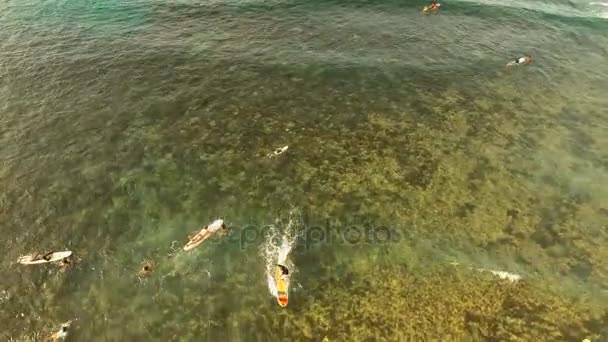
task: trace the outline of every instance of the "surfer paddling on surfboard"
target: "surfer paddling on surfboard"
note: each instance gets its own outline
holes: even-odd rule
[[[512,66],[519,65],[528,64],[532,63],[533,59],[532,57],[528,55],[529,56],[525,56],[517,58],[513,61],[509,62],[506,66]]]
[[[289,274],[289,270],[285,265],[277,264],[275,275],[275,281],[277,288],[277,300],[278,304],[282,307],[286,307],[288,303]]]
[[[50,252],[45,254],[39,253],[28,255],[23,256],[18,259],[18,262],[22,264],[39,264],[53,262],[62,260],[72,255],[72,251],[66,251],[62,252]]]
[[[196,247],[210,237],[214,233],[220,231],[220,234],[223,235],[227,233],[227,228],[224,223],[222,219],[217,219],[210,224],[201,229],[201,231],[194,235],[189,237],[189,240],[182,250],[186,251],[190,250]]]
[[[423,12],[436,11],[440,8],[441,4],[436,2],[430,2],[432,3],[428,6],[426,6],[423,8]]]

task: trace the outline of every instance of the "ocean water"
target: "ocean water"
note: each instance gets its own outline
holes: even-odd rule
[[[313,1],[7,0],[0,3],[0,243],[3,253],[0,265],[0,340],[39,340],[68,320],[75,319],[72,338],[79,341],[322,340],[341,340],[339,330],[349,323],[326,298],[328,284],[356,302],[361,294],[349,290],[350,283],[363,284],[379,270],[397,268],[420,280],[453,261],[469,267],[516,273],[538,294],[549,292],[592,311],[608,307],[608,101],[608,4],[596,1],[455,0],[443,3],[439,13],[422,14],[423,1]],[[270,232],[291,227],[289,220],[298,220],[298,238],[288,257],[295,270],[288,308],[281,309],[267,292],[266,261],[260,254]],[[57,266],[24,266],[14,263],[21,255],[50,250],[73,250],[75,257],[73,268],[61,272]],[[213,238],[190,253],[179,252],[189,234],[220,216],[232,230],[226,238]],[[527,53],[535,58],[531,65],[509,68],[504,64]],[[582,324],[595,339],[608,338],[601,325]],[[139,280],[136,274],[145,261],[155,265],[151,276]],[[274,159],[265,155],[286,144],[290,149]],[[373,332],[377,324],[368,320],[357,324]],[[431,331],[425,338],[438,338],[442,331]],[[466,278],[467,267],[453,271]]]

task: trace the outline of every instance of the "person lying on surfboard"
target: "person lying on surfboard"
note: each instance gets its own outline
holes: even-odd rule
[[[528,64],[532,63],[533,59],[532,57],[528,55],[529,56],[525,56],[517,58],[515,60],[508,63],[507,62],[507,66],[511,66],[518,65]]]
[[[278,304],[282,307],[286,307],[288,303],[289,274],[288,268],[285,266],[277,263],[277,267],[275,277],[275,281],[277,288],[277,300]]]
[[[18,260],[19,263],[24,264],[39,264],[52,262],[59,261],[68,257],[73,253],[70,251],[64,251],[62,252],[58,252],[40,253],[36,253],[29,255],[21,256]]]
[[[35,253],[30,261],[34,261],[41,260],[50,261],[52,256],[54,253],[55,252],[50,252],[45,254],[39,253]]]
[[[213,234],[219,231],[220,235],[225,235],[227,232],[227,228],[224,223],[222,219],[217,219],[210,224],[201,229],[201,231],[194,235],[189,236],[189,240],[183,249],[186,251],[194,248],[203,242]]]

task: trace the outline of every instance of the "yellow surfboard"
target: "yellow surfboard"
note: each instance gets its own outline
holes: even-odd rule
[[[288,303],[288,294],[289,282],[288,277],[282,278],[283,270],[287,270],[287,267],[277,264],[275,272],[275,282],[277,286],[277,300],[280,307],[286,307]]]

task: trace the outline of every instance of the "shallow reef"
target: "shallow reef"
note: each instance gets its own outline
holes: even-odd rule
[[[586,110],[536,88],[517,89],[505,81],[488,81],[474,92],[462,92],[446,86],[431,95],[421,90],[415,100],[378,95],[375,103],[346,108],[350,95],[337,91],[326,101],[310,94],[285,108],[261,105],[269,102],[255,96],[213,111],[203,101],[176,105],[169,99],[158,100],[165,104],[107,122],[121,134],[81,137],[82,146],[90,148],[88,154],[70,153],[48,161],[48,167],[11,184],[9,170],[1,174],[7,190],[0,195],[0,230],[13,234],[0,274],[6,281],[6,310],[0,310],[0,321],[8,327],[0,337],[31,336],[32,332],[50,331],[58,322],[78,317],[73,336],[81,341],[104,335],[109,340],[196,340],[205,335],[210,340],[418,340],[561,341],[600,340],[608,338],[607,287],[608,280],[606,236],[607,193],[596,185],[608,181],[605,170],[607,154],[601,116],[575,117]],[[232,227],[256,226],[272,222],[295,206],[304,218],[301,233],[304,240],[313,225],[330,222],[330,236],[339,239],[339,227],[368,225],[391,227],[400,238],[390,243],[343,244],[302,240],[293,252],[296,274],[288,308],[280,310],[268,295],[257,245],[242,245],[235,228],[236,240],[209,242],[190,255],[174,256],[187,235],[221,214]],[[52,248],[68,245],[80,259],[71,269],[61,273],[52,268],[11,268],[20,251]],[[524,281],[511,284],[487,274],[447,265],[452,261],[522,273]],[[139,280],[136,273],[144,260],[154,261],[154,271]],[[269,81],[259,93],[280,93],[282,84]],[[287,144],[290,150],[276,158],[265,158],[266,153]],[[305,101],[319,101],[315,114],[305,115]],[[34,227],[25,234],[14,234],[14,227]]]
[[[329,279],[314,290],[320,295],[306,299],[290,312],[288,320],[293,337],[304,336],[312,340],[319,337],[326,337],[330,340],[423,340],[444,339],[457,340],[472,339],[504,341],[548,340],[559,341],[579,341],[586,337],[596,340],[606,337],[608,313],[603,309],[586,307],[553,294],[549,294],[525,282],[511,283],[499,280],[490,275],[444,268],[415,275],[402,268],[389,266],[362,276],[351,276],[346,283],[343,279]]]

